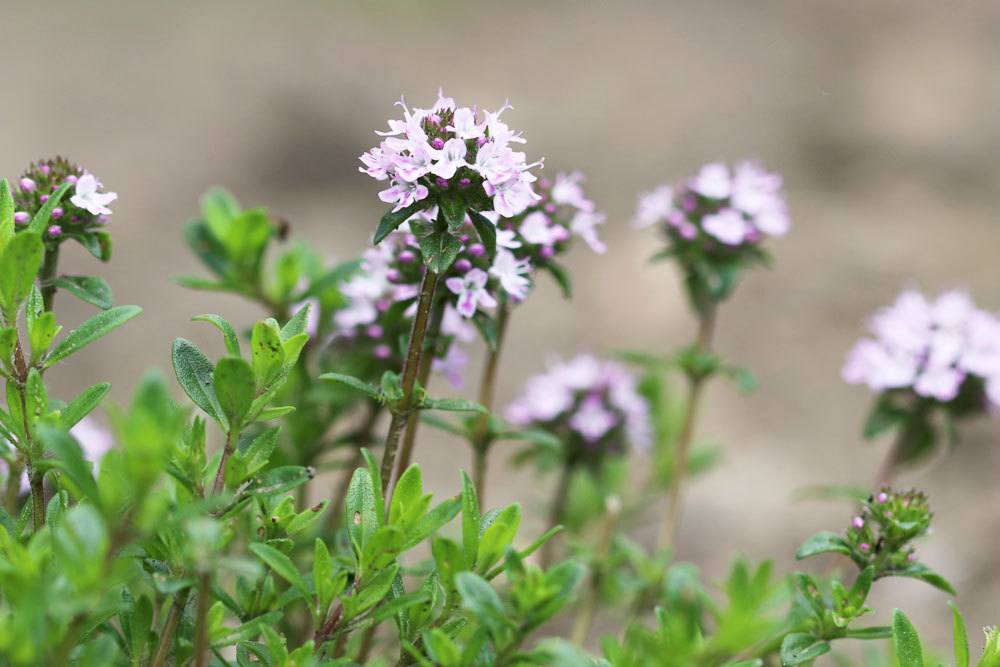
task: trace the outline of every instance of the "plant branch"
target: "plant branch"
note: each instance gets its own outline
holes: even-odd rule
[[[200,575],[199,582],[196,616],[194,650],[194,660],[195,667],[206,667],[209,654],[207,631],[207,617],[210,599],[210,573],[204,573]]]
[[[150,667],[164,667],[174,643],[174,636],[190,594],[190,589],[184,589],[175,596],[159,639]]]
[[[561,524],[564,516],[569,489],[576,466],[575,462],[566,461],[561,468],[559,480],[551,502],[547,526],[549,528]],[[555,538],[545,542],[541,549],[540,559],[542,568],[546,569],[551,565],[554,559],[554,546]]]
[[[57,243],[50,248],[46,248],[43,265],[39,277],[40,286],[43,302],[44,311],[51,311],[53,307],[54,298],[57,288],[55,284],[57,277],[57,270],[59,258],[59,245]]]
[[[673,546],[679,522],[682,496],[681,492],[688,466],[689,452],[694,433],[701,396],[708,375],[688,373],[689,381],[688,398],[681,430],[675,443],[673,473],[668,491],[667,506],[662,527],[658,539],[658,548],[662,550]],[[698,309],[699,326],[695,346],[698,352],[709,353],[711,349],[716,317],[716,304],[708,303]]]
[[[499,361],[509,318],[509,303],[505,300],[500,304],[497,314],[497,338],[495,348],[489,351],[481,380],[478,402],[491,412],[493,408]],[[482,414],[477,423],[472,442],[474,455],[473,480],[480,504],[484,504],[485,483],[488,461],[488,455],[493,436],[490,432],[490,414]]]
[[[407,355],[403,365],[401,382],[403,395],[397,405],[392,406],[392,417],[384,446],[381,470],[383,492],[387,500],[392,496],[388,492],[395,482],[394,478],[395,462],[400,441],[414,403],[415,386],[419,370],[425,336],[427,331],[432,301],[438,278],[438,274],[427,268],[422,279],[416,312],[410,334]]]
[[[223,490],[225,482],[225,466],[229,458],[235,449],[237,440],[240,430],[231,424],[227,433],[226,440],[215,477],[212,490],[212,495],[217,495]]]

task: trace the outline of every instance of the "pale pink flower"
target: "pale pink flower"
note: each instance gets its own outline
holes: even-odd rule
[[[581,237],[593,251],[599,254],[603,254],[607,250],[607,246],[601,241],[597,234],[597,227],[605,222],[606,216],[602,213],[590,212],[581,210],[575,214],[570,224],[571,231]]]
[[[592,443],[597,441],[617,425],[618,418],[604,407],[603,399],[598,395],[590,395],[585,398],[578,409],[570,418],[568,422],[571,428],[579,433],[587,442]]]
[[[403,181],[391,181],[391,187],[379,192],[379,197],[383,202],[395,204],[393,211],[398,211],[426,198],[429,193],[428,188],[422,184]]]
[[[454,133],[459,140],[476,139],[483,136],[485,128],[485,123],[476,123],[475,113],[469,108],[463,107],[455,110],[453,117],[452,124],[446,128]]]
[[[518,260],[512,252],[503,248],[498,248],[492,265],[488,272],[499,280],[502,288],[515,300],[522,301],[527,298],[531,285],[530,280],[526,277],[531,271],[531,263],[527,258]]]
[[[497,303],[493,296],[487,291],[485,286],[488,281],[487,273],[477,268],[473,268],[462,277],[453,277],[446,280],[446,286],[450,291],[458,296],[456,309],[463,317],[471,318],[480,306],[488,308],[496,307]]]
[[[432,360],[432,371],[444,375],[453,387],[460,388],[464,385],[464,379],[463,374],[469,360],[468,354],[457,344],[453,343],[449,347],[444,357],[440,358],[436,358]]]
[[[581,184],[585,178],[580,171],[575,171],[568,174],[558,173],[550,192],[550,196],[553,202],[560,205],[568,205],[583,211],[593,212],[595,208],[594,203],[585,197]]]
[[[666,220],[675,209],[673,199],[674,195],[672,187],[664,185],[652,191],[640,195],[636,216],[633,220],[633,226],[637,228],[648,227]]]
[[[705,197],[715,199],[725,199],[731,195],[733,182],[728,167],[721,163],[712,163],[702,167],[699,172],[692,180],[690,186],[692,190]]]
[[[435,153],[438,161],[433,166],[430,171],[437,176],[446,179],[452,178],[460,167],[466,166],[465,158],[467,153],[467,147],[463,140],[457,138],[453,138],[444,143],[444,147]]]

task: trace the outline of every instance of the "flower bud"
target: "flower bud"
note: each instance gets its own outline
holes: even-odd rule
[[[48,227],[47,232],[48,236],[54,238],[59,237],[62,233],[62,228],[58,225],[52,225]]]
[[[27,177],[23,177],[25,178],[20,179],[19,184],[21,190],[26,193],[30,193],[35,191],[36,187],[35,181]]]
[[[23,211],[18,211],[14,213],[14,222],[17,224],[25,224],[29,221],[30,217],[28,213]]]

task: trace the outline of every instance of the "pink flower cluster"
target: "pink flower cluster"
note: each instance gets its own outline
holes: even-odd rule
[[[51,223],[46,234],[53,239],[64,233],[81,233],[106,223],[112,212],[109,205],[117,199],[117,194],[112,192],[101,192],[103,185],[93,174],[61,157],[32,163],[19,180],[14,193],[15,207],[14,220],[17,225],[26,225],[48,201],[51,194],[65,184],[71,185],[68,195],[51,212]]]
[[[454,188],[481,188],[492,201],[492,209],[502,217],[513,217],[539,199],[531,185],[536,179],[529,170],[543,162],[528,164],[524,153],[513,150],[510,144],[525,143],[520,133],[513,132],[501,119],[503,112],[511,107],[506,104],[495,112],[480,112],[474,107],[458,107],[453,99],[446,97],[439,90],[438,99],[430,109],[409,109],[403,101],[398,102],[404,111],[402,120],[389,120],[389,131],[375,133],[384,137],[380,144],[360,156],[361,171],[380,181],[389,180],[389,187],[378,194],[380,198],[400,210],[437,193]]]
[[[843,380],[852,384],[864,384],[876,392],[911,388],[917,395],[946,403],[956,398],[965,383],[971,379],[983,383],[986,398],[993,404],[1000,406],[1000,319],[994,314],[978,309],[966,293],[959,291],[944,292],[933,302],[917,291],[907,290],[902,293],[892,305],[879,311],[870,322],[871,337],[860,340],[849,353],[842,371]]]
[[[788,232],[790,225],[786,204],[781,191],[782,180],[780,176],[766,171],[754,162],[741,162],[731,169],[721,162],[704,165],[694,177],[675,187],[665,185],[641,195],[634,221],[635,226],[644,227],[664,223],[671,239],[681,243],[712,242],[713,247],[719,245],[731,248],[757,244],[766,236],[782,236]]]
[[[419,260],[419,248],[416,240],[404,225],[378,245],[365,251],[359,272],[340,286],[347,305],[334,313],[334,341],[348,342],[360,353],[369,353],[388,368],[397,367],[403,362],[396,346],[400,337],[407,334],[416,306],[415,301],[424,267]],[[476,335],[475,327],[458,314],[453,304],[446,304],[440,331],[450,342],[443,356],[433,359],[432,369],[445,375],[455,386],[461,386],[463,369],[469,358],[459,344],[472,342]]]
[[[505,416],[512,424],[520,426],[538,426],[557,432],[563,427],[581,437],[588,449],[623,450],[626,443],[642,451],[648,450],[651,440],[648,403],[637,393],[635,377],[620,364],[586,355],[580,355],[567,362],[551,363],[547,371],[528,380],[523,394],[508,406]]]

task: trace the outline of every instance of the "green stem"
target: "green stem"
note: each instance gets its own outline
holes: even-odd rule
[[[239,434],[239,430],[231,426],[227,434],[226,440],[215,477],[212,490],[212,495],[217,495],[223,490],[225,481],[225,467],[228,459],[235,449],[237,439]]]
[[[568,498],[568,494],[573,475],[577,465],[573,462],[565,462],[562,467],[556,490],[551,502],[546,530],[562,523]],[[548,568],[554,560],[554,547],[555,537],[545,542],[541,550],[540,558],[542,569]]]
[[[433,306],[420,363],[417,379],[417,384],[426,389],[430,376],[433,360],[437,351],[437,347],[444,310],[446,304],[444,300],[441,300]],[[397,479],[411,463],[420,421],[419,416],[419,411],[412,411],[408,417],[401,447],[398,455],[395,474]]]
[[[30,488],[33,506],[33,523],[34,531],[37,532],[44,526],[46,517],[46,511],[44,494],[43,473],[29,464],[29,478]]]
[[[210,600],[210,573],[204,573],[199,577],[199,582],[195,628],[194,655],[193,653],[195,667],[206,667],[209,656],[209,652],[207,632],[207,617]]]
[[[388,492],[395,482],[394,477],[395,463],[401,438],[410,414],[413,409],[415,394],[414,389],[419,371],[424,341],[428,327],[430,312],[434,293],[439,275],[428,268],[425,272],[421,285],[416,312],[411,330],[407,354],[403,365],[401,384],[403,394],[397,405],[392,406],[392,417],[384,446],[381,470],[383,492],[387,501],[392,496]]]
[[[875,482],[875,488],[891,486],[898,471],[898,467],[907,459],[912,439],[926,418],[930,405],[926,400],[919,400],[915,405],[903,425],[898,432],[885,459],[879,469]]]
[[[4,501],[4,505],[10,515],[16,515],[17,511],[17,503],[20,493],[21,476],[24,470],[24,467],[19,454],[9,467],[9,475],[5,492]]]
[[[689,374],[689,383],[688,398],[683,423],[675,445],[674,454],[673,473],[668,491],[667,506],[662,527],[658,539],[658,546],[660,550],[671,548],[675,540],[680,517],[681,493],[687,470],[690,446],[693,438],[701,396],[707,376],[700,374]],[[710,353],[714,333],[716,314],[716,305],[710,302],[699,309],[699,324],[696,345],[697,352]]]
[[[488,411],[492,411],[494,402],[499,361],[509,318],[509,304],[504,300],[500,305],[497,314],[497,336],[495,348],[489,351],[480,384],[479,401]],[[490,414],[482,414],[477,423],[472,444],[474,453],[473,479],[480,505],[484,505],[485,484],[488,462],[488,454],[494,437],[490,432]]]
[[[158,642],[150,667],[164,667],[173,647],[175,633],[187,603],[190,593],[190,589],[186,589],[176,594],[172,604]]]
[[[588,588],[585,594],[585,598],[575,620],[572,636],[572,642],[580,646],[584,645],[590,633],[599,600],[600,586],[602,580],[605,563],[610,552],[611,545],[622,509],[621,501],[616,495],[610,495],[605,501],[606,516],[600,541],[594,556]]]
[[[57,290],[55,283],[57,276],[57,270],[59,258],[59,244],[57,243],[46,249],[43,265],[39,276],[44,310],[51,311],[53,306],[54,297]]]

